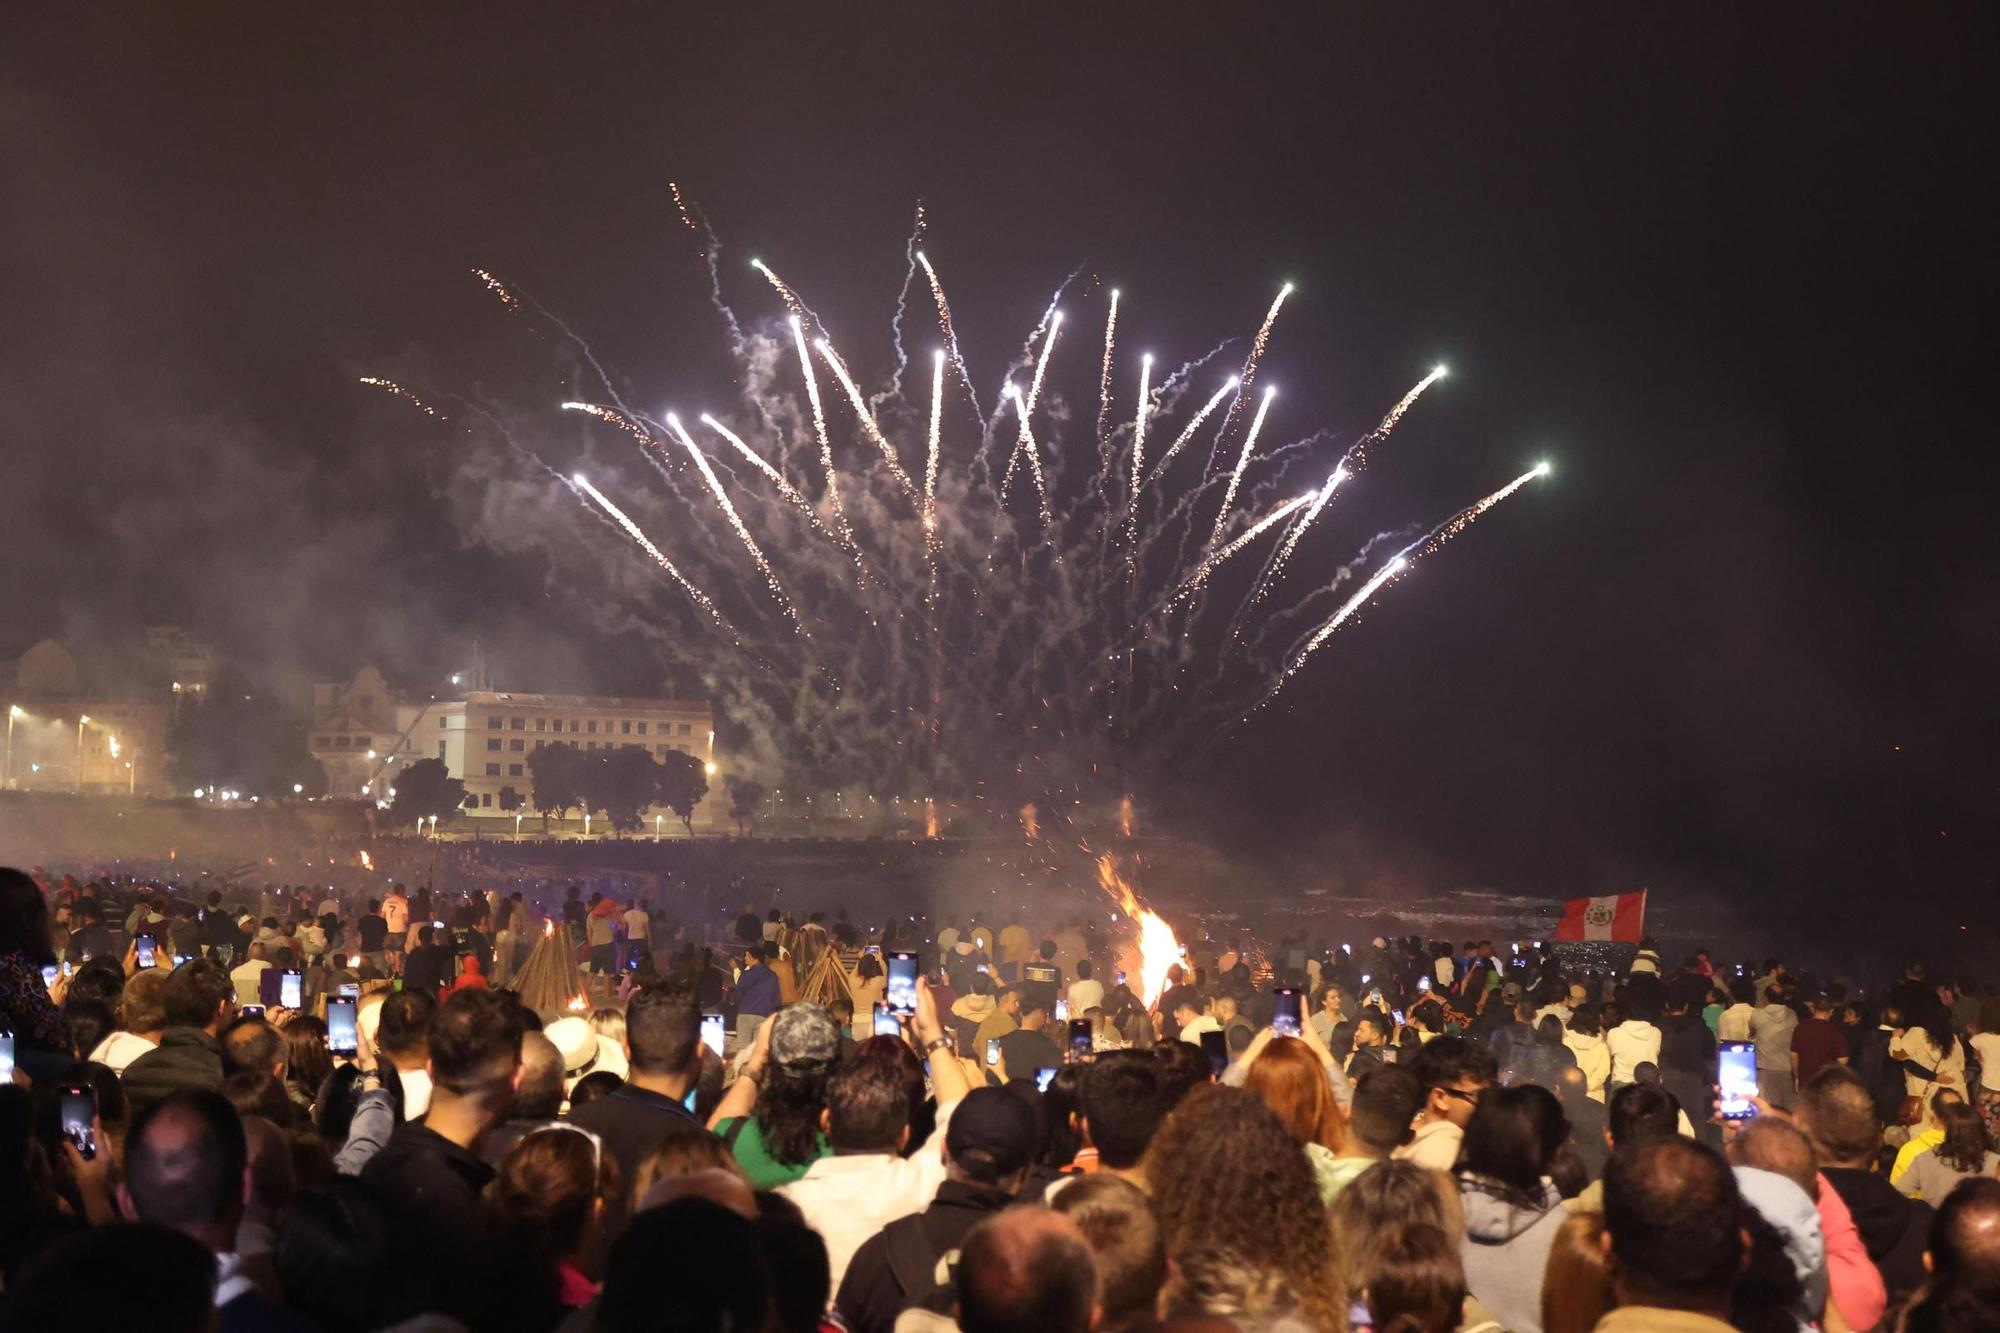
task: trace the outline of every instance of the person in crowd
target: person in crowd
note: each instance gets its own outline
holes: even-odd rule
[[[1360,1173],[1330,1209],[1330,1221],[1352,1329],[1469,1330],[1498,1331],[1480,1304],[1468,1297],[1457,1237],[1463,1232],[1463,1212],[1445,1177],[1408,1162],[1385,1160]]]
[[[234,1018],[236,991],[221,965],[206,959],[196,959],[172,971],[163,990],[164,1026],[158,1047],[137,1057],[123,1072],[124,1088],[136,1111],[151,1106],[173,1092],[185,1089],[219,1090],[225,1074],[219,1033]]]
[[[704,1128],[684,1103],[695,1089],[701,1069],[700,1013],[690,992],[663,982],[637,990],[627,1005],[624,1050],[629,1067],[628,1079],[607,1094],[578,1107],[572,1098],[571,1122],[598,1135],[626,1178],[633,1178],[644,1155],[668,1135]]]
[[[1019,1027],[999,1039],[1000,1071],[1007,1082],[1032,1083],[1040,1069],[1060,1067],[1064,1062],[1063,1049],[1048,1035],[1053,1009],[1052,987],[1042,983],[1027,983],[1016,989],[1019,996]]]
[[[1944,1140],[1943,1107],[1962,1103],[1963,1099],[1955,1089],[1939,1087],[1921,1101],[1922,1116],[1920,1122],[1905,1127],[1910,1136],[1895,1150],[1888,1174],[1890,1184],[1898,1184],[1920,1154],[1941,1144]]]
[[[164,996],[170,969],[157,968],[139,971],[122,988],[115,1011],[117,1026],[87,1054],[90,1062],[103,1064],[121,1074],[140,1056],[158,1047],[166,1025]]]
[[[1838,1065],[1823,1069],[1800,1093],[1796,1119],[1813,1144],[1822,1178],[1847,1206],[1872,1262],[1880,1272],[1890,1301],[1899,1301],[1923,1283],[1923,1238],[1933,1210],[1926,1203],[1905,1198],[1874,1167],[1882,1145],[1882,1130],[1870,1092],[1852,1072]]]
[[[1198,1087],[1164,1120],[1149,1149],[1143,1170],[1178,1277],[1168,1302],[1171,1315],[1240,1314],[1253,1317],[1296,1315],[1312,1327],[1338,1328],[1346,1311],[1334,1269],[1334,1252],[1326,1209],[1304,1151],[1259,1097],[1247,1091],[1217,1085]]]
[[[737,1047],[747,1049],[753,1044],[758,1028],[782,1006],[781,985],[777,974],[767,963],[775,951],[775,945],[760,942],[750,946],[745,955],[745,965],[736,985],[737,1014],[736,1027]]]
[[[1993,1151],[1985,1123],[1977,1111],[1960,1099],[1948,1100],[1942,1092],[1933,1097],[1932,1113],[1939,1125],[1940,1141],[1916,1154],[1907,1169],[1891,1182],[1907,1197],[1924,1200],[1936,1207],[1961,1180],[1974,1177],[1993,1177],[2000,1173],[2000,1155]]]
[[[1614,1153],[1606,1174],[1604,1214],[1615,1306],[1596,1326],[1600,1333],[1730,1333],[1731,1300],[1745,1260],[1740,1198],[1731,1169],[1712,1151],[1688,1139],[1672,1136],[1633,1144]]]
[[[849,1333],[890,1333],[903,1310],[922,1301],[941,1285],[939,1270],[948,1271],[964,1239],[978,1224],[1009,1206],[1027,1180],[1040,1130],[1035,1109],[1027,1099],[1002,1089],[980,1088],[970,1091],[953,1112],[945,1138],[946,1176],[926,1209],[892,1221],[859,1247],[846,1269],[834,1303]]]
[[[522,1138],[556,1120],[561,1114],[564,1098],[562,1054],[543,1031],[531,1028],[523,1032],[521,1040],[521,1072],[508,1117],[490,1132],[481,1151],[482,1160],[496,1168],[507,1151]]]
[[[306,1187],[295,1195],[279,1227],[275,1263],[288,1309],[317,1329],[371,1329],[386,1326],[392,1320],[389,1288],[380,1280],[389,1263],[391,1241],[387,1214],[375,1193],[350,1177],[339,1176]]]
[[[1074,971],[1076,979],[1069,986],[1067,992],[1069,1011],[1073,1017],[1081,1017],[1093,1009],[1103,1007],[1105,992],[1103,984],[1094,977],[1092,964],[1088,958],[1081,958],[1075,964]]]
[[[804,1176],[781,1189],[826,1241],[833,1284],[837,1291],[851,1259],[865,1241],[891,1221],[927,1208],[946,1176],[946,1163],[937,1143],[927,1141],[906,1157],[915,1100],[921,1096],[921,1082],[913,1096],[901,1058],[909,1051],[899,1038],[881,1037],[868,1041],[827,1080],[825,1126],[831,1153],[812,1162]],[[927,980],[919,977],[911,1033],[930,1061],[937,1104],[937,1134],[948,1133],[952,1113],[970,1089],[962,1063],[950,1057]]]
[[[1553,1239],[1543,1280],[1541,1321],[1543,1333],[1591,1333],[1614,1305],[1613,1283],[1606,1250],[1606,1231],[1602,1213],[1572,1212],[1565,1218]]]
[[[47,902],[35,881],[19,870],[0,867],[0,1021],[15,1036],[18,1059],[24,1048],[37,1048],[56,1057],[68,1050],[67,1030],[43,980],[42,969],[57,962]]]
[[[1808,1082],[1828,1064],[1846,1064],[1850,1058],[1845,1036],[1835,1018],[1835,1002],[1830,994],[1822,992],[1808,1000],[1808,1015],[1799,1021],[1792,1038],[1793,1073],[1798,1085]]]
[[[1540,1333],[1541,1278],[1551,1244],[1567,1213],[1547,1173],[1569,1134],[1557,1097],[1542,1087],[1527,1085],[1487,1091],[1465,1127],[1455,1170],[1467,1224],[1461,1250],[1468,1287],[1505,1327],[1518,1333]]]
[[[81,1232],[53,1247],[27,1274],[0,1309],[0,1333],[41,1333],[48,1329],[145,1328],[151,1333],[208,1333],[217,1327],[216,1303],[217,1271],[213,1255],[201,1242],[173,1228],[141,1223],[99,1227]]]
[[[748,1060],[710,1118],[709,1126],[731,1149],[754,1189],[772,1189],[802,1178],[811,1164],[830,1150],[820,1124],[826,1109],[826,1083],[840,1056],[839,1029],[825,1009],[813,1004],[796,1004],[779,1011],[771,1021],[759,1026]]]
[[[1671,1095],[1658,1083],[1634,1083],[1621,1088],[1613,1095],[1606,1111],[1602,1140],[1605,1157],[1625,1145],[1656,1137],[1671,1136],[1680,1133],[1680,1112]],[[1602,1211],[1602,1182],[1600,1178],[1584,1189],[1577,1199],[1577,1209],[1585,1211]]]
[[[1597,1006],[1585,1003],[1576,1007],[1564,1033],[1564,1042],[1575,1058],[1578,1067],[1585,1075],[1587,1096],[1602,1104],[1607,1098],[1606,1086],[1611,1072],[1611,1058],[1604,1040],[1601,1024],[1601,1012]]]
[[[216,1280],[213,1296],[219,1330],[279,1330],[304,1328],[277,1302],[281,1293],[260,1291],[238,1252],[237,1240],[246,1205],[245,1181],[249,1155],[244,1125],[226,1099],[210,1089],[190,1089],[169,1093],[140,1114],[127,1139],[119,1201],[127,1216],[172,1229],[198,1242],[213,1255]]]
[[[1162,1231],[1145,1192],[1126,1180],[1103,1174],[1072,1183],[1050,1202],[1052,1209],[1075,1223],[1089,1245],[1098,1275],[1099,1321],[1094,1333],[1133,1333],[1152,1328],[1157,1323],[1169,1271]]]
[[[1360,1174],[1379,1161],[1387,1160],[1412,1137],[1412,1123],[1425,1103],[1424,1092],[1414,1074],[1398,1066],[1382,1066],[1367,1073],[1354,1087],[1343,1148],[1327,1172],[1319,1173],[1323,1186],[1331,1175],[1330,1202]]]
[[[1432,1170],[1449,1171],[1457,1162],[1464,1132],[1483,1096],[1493,1087],[1499,1071],[1497,1059],[1478,1042],[1468,1037],[1445,1037],[1421,1046],[1408,1067],[1424,1091],[1425,1102],[1414,1122],[1415,1131],[1411,1141],[1395,1150],[1395,1156]]]
[[[980,1224],[965,1238],[954,1280],[957,1326],[964,1333],[1090,1333],[1098,1322],[1097,1273],[1090,1246],[1075,1222],[1045,1208],[1025,1204],[1004,1211]]]
[[[1346,1146],[1346,1123],[1319,1056],[1300,1038],[1279,1037],[1269,1040],[1248,1064],[1243,1085],[1264,1100],[1306,1152],[1324,1198],[1329,1202],[1353,1174],[1337,1163]]]
[[[1140,1052],[1107,1052],[1083,1068],[1078,1093],[1080,1131],[1087,1150],[1095,1153],[1095,1173],[1116,1176],[1143,1188],[1145,1152],[1174,1102],[1169,1076],[1160,1060]]]
[[[403,1124],[362,1170],[361,1181],[377,1191],[387,1209],[392,1239],[391,1260],[385,1279],[394,1289],[394,1308],[404,1317],[438,1312],[480,1328],[496,1321],[522,1301],[527,1270],[507,1262],[493,1218],[480,1199],[495,1173],[478,1155],[486,1135],[506,1118],[520,1074],[521,1013],[512,999],[486,990],[456,994],[435,1010],[427,1037],[433,1086],[424,1120]]]
[[[295,1014],[285,1020],[281,1032],[285,1043],[284,1066],[285,1089],[289,1098],[304,1116],[310,1116],[321,1088],[334,1071],[334,1061],[327,1044],[327,1029],[324,1020],[309,1014]]]
[[[426,1113],[432,1093],[432,1076],[429,1066],[429,1035],[437,1004],[433,992],[407,989],[384,993],[380,1001],[372,1004],[373,996],[365,996],[357,1014],[357,1026],[362,1036],[373,1043],[382,1061],[390,1066],[384,1077],[392,1075],[398,1087],[402,1120],[418,1120]]]
[[[1901,1063],[1905,1078],[1905,1097],[1917,1100],[1905,1106],[1924,1106],[1940,1088],[1964,1093],[1966,1047],[1952,1031],[1948,1010],[1926,991],[1917,1001],[1907,1004],[1902,1013],[1907,1026],[1892,1038],[1888,1055]],[[1918,1117],[1907,1113],[1899,1117],[1902,1126],[1914,1124]],[[1890,1127],[1897,1131],[1889,1141],[1896,1142],[1905,1136],[1899,1126]]]
[[[1724,1150],[1729,1163],[1739,1170],[1739,1186],[1745,1177],[1744,1168],[1777,1175],[1797,1186],[1813,1202],[1824,1261],[1824,1279],[1818,1279],[1802,1267],[1800,1279],[1810,1302],[1828,1297],[1849,1328],[1873,1328],[1886,1306],[1885,1288],[1840,1197],[1818,1174],[1816,1155],[1810,1140],[1792,1122],[1778,1115],[1767,1115],[1745,1122],[1731,1134]],[[1813,1243],[1808,1226],[1794,1221],[1787,1239],[1797,1238],[1798,1252],[1809,1260]],[[1744,1185],[1744,1195],[1761,1208],[1763,1203]]]
[[[1663,1037],[1662,1031],[1653,1020],[1658,1014],[1657,997],[1650,992],[1636,992],[1629,989],[1620,1021],[1614,1024],[1606,1017],[1604,1039],[1611,1061],[1611,1069],[1606,1084],[1607,1092],[1637,1080],[1636,1069],[1639,1064],[1657,1064]]]
[[[483,1196],[498,1218],[501,1249],[516,1261],[536,1266],[542,1292],[553,1289],[555,1302],[565,1310],[583,1306],[595,1298],[599,1290],[584,1269],[610,1209],[621,1197],[622,1182],[615,1159],[606,1156],[599,1138],[573,1125],[558,1121],[541,1126],[518,1139],[503,1155]]]
[[[254,941],[249,945],[246,958],[229,972],[239,1006],[261,1004],[262,975],[273,966],[269,960],[270,945]]]
[[[1799,1019],[1790,1002],[1790,987],[1780,979],[1764,989],[1764,1001],[1751,1015],[1751,1038],[1754,1043],[1760,1095],[1770,1106],[1788,1111],[1795,1104],[1796,1094],[1792,1050]]]

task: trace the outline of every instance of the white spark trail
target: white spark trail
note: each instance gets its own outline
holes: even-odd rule
[[[1222,502],[1209,538],[1208,547],[1212,551],[1220,541],[1231,512],[1243,476],[1253,452],[1276,390],[1266,387],[1225,490]]]
[[[1114,288],[1110,294],[1100,378],[1100,405],[1097,420],[1097,440],[1101,461],[1108,465],[1109,445],[1108,431],[1112,402],[1115,333],[1120,295],[1119,290]]]
[[[693,601],[705,611],[713,622],[733,639],[737,639],[735,632],[711,598],[691,582],[646,536],[636,523],[579,472],[570,478],[571,482],[602,508],[686,593]]]
[[[1023,398],[1016,387],[1009,385],[1005,397],[1014,404],[1019,414],[1019,427],[1015,449],[1011,455],[1003,478],[1000,493],[1003,504],[1007,499],[1016,467],[1022,455],[1026,453],[1037,489],[1045,526],[1052,522],[1048,499],[1037,447],[1034,441],[1029,420],[1040,393],[1050,356],[1061,328],[1062,314],[1057,310],[1051,315],[1028,394]]]
[[[847,395],[868,436],[877,444],[892,475],[910,500],[916,502],[918,495],[917,488],[901,465],[894,446],[884,436],[866,402],[844,364],[828,340],[822,337],[814,345],[832,369]]]
[[[1150,380],[1153,357],[1148,353],[1143,355],[1135,416],[1131,466],[1127,497],[1126,542],[1128,549],[1128,572],[1136,574],[1137,523],[1140,493],[1143,482],[1145,432],[1149,403]]]
[[[721,436],[747,461],[770,480],[782,496],[802,514],[815,530],[832,540],[838,541],[837,537],[825,527],[808,499],[790,483],[777,468],[766,460],[738,435],[711,415],[704,412],[700,420]]]
[[[1167,609],[1200,589],[1222,563],[1257,539],[1261,535],[1314,499],[1314,492],[1309,492],[1285,502],[1251,527],[1204,559],[1190,576],[1164,603],[1162,609]]]
[[[804,335],[801,318],[795,312],[790,321],[799,362],[804,376],[820,454],[821,467],[825,478],[826,494],[834,522],[834,529],[840,541],[853,554],[858,579],[865,583],[865,572],[857,544],[841,503],[834,460],[820,393]]]
[[[1225,397],[1237,390],[1240,380],[1233,376],[1210,398],[1184,428],[1158,461],[1147,479],[1149,483],[1157,480],[1204,422],[1217,408]]]
[[[802,636],[808,637],[795,607],[779,581],[768,560],[731,501],[706,456],[676,416],[669,414],[666,419],[668,425],[686,449],[712,492],[718,504],[766,580],[773,596]]]
[[[937,310],[940,328],[944,338],[946,355],[964,387],[976,414],[981,413],[977,394],[969,377],[969,371],[960,352],[949,304],[939,277],[924,251],[916,250],[915,258],[924,271],[929,282]]]

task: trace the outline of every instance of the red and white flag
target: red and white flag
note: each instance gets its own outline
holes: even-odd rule
[[[1566,941],[1620,941],[1638,943],[1642,940],[1646,897],[1646,891],[1631,893],[1580,898],[1568,901],[1556,931],[1556,939]]]

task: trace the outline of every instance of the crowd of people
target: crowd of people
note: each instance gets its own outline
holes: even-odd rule
[[[1911,965],[1884,987],[1693,955],[1672,967],[1650,943],[1616,968],[1538,943],[1196,939],[1162,979],[1093,913],[1050,922],[886,923],[746,910],[718,940],[631,895],[555,885],[543,894],[194,889],[154,879],[53,879],[0,870],[0,1173],[0,1330],[141,1323],[150,1329],[438,1329],[1101,1333],[1159,1329],[1515,1333],[2000,1329],[2000,999]],[[583,994],[533,1008],[534,950],[572,939]],[[1726,1049],[1755,1059],[1748,1114],[1720,1114],[1717,1058]],[[891,984],[913,954],[915,982]]]

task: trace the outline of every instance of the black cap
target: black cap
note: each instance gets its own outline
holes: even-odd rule
[[[950,1160],[977,1180],[990,1183],[1026,1169],[1033,1161],[1041,1133],[1037,1113],[1028,1102],[998,1088],[975,1088],[953,1109],[945,1143]]]

